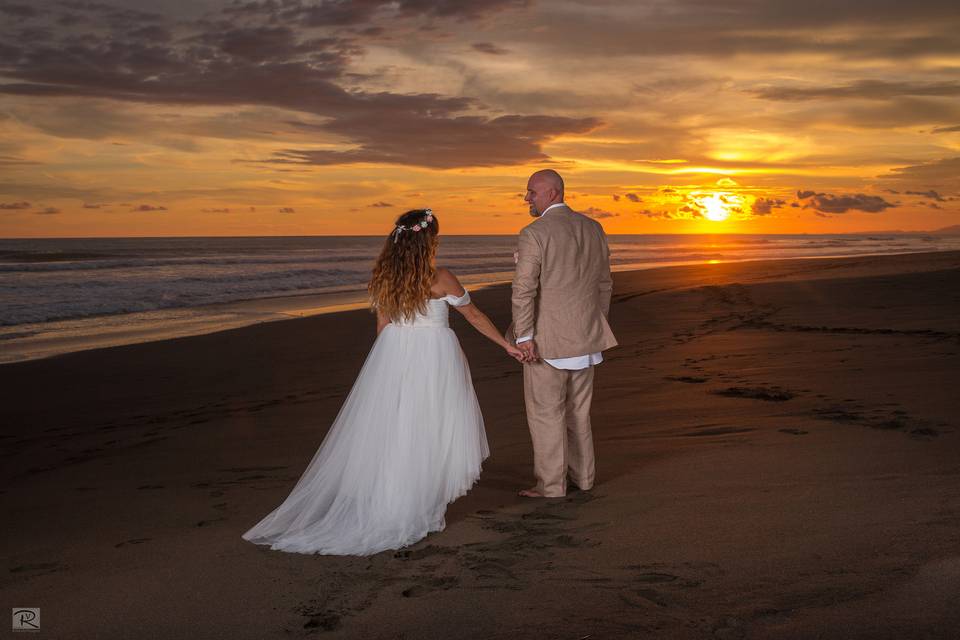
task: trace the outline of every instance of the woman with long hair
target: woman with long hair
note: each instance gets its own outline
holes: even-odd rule
[[[242,536],[246,540],[288,552],[340,555],[366,555],[407,546],[444,527],[446,506],[472,488],[490,451],[468,364],[454,332],[449,328],[448,309],[452,305],[481,333],[519,360],[522,356],[471,301],[470,296],[449,270],[435,266],[440,224],[430,209],[417,209],[401,215],[383,245],[368,287],[372,308],[377,314],[377,338],[339,413],[309,465],[285,501]]]

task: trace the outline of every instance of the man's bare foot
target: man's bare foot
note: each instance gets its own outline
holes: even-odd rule
[[[519,496],[533,498],[541,498],[546,497],[535,488],[520,490],[518,493]]]

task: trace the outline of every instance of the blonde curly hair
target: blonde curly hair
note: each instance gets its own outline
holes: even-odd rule
[[[425,313],[427,300],[431,297],[431,288],[436,276],[435,258],[437,253],[439,228],[436,216],[428,209],[415,209],[402,214],[396,221],[394,229],[386,239],[372,272],[372,277],[368,285],[372,310],[381,312],[391,320],[410,319],[417,313]]]

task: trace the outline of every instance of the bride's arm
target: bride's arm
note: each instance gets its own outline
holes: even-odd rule
[[[522,354],[516,347],[506,340],[488,317],[473,302],[464,305],[455,307],[471,325],[483,335],[507,351],[511,356],[518,357]],[[446,269],[440,269],[438,273],[438,280],[444,292],[457,297],[461,297],[465,294],[465,290],[456,277]]]
[[[475,329],[495,343],[506,350],[512,355],[516,356],[522,353],[508,342],[490,320],[473,302],[456,308]]]

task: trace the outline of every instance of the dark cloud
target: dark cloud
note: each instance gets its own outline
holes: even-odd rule
[[[595,219],[600,219],[616,217],[620,214],[594,207],[590,207],[583,211],[582,212],[583,214]]]
[[[0,3],[0,13],[16,18],[22,19],[35,17],[40,14],[39,10],[35,7],[28,4],[3,2],[5,3]]]
[[[322,2],[311,2],[303,0],[233,2],[224,12],[229,14],[243,16],[263,16],[274,22],[297,23],[303,26],[315,27],[360,25],[380,18],[387,19],[424,17],[429,18],[449,18],[459,20],[472,20],[507,9],[526,6],[529,0],[329,0]]]
[[[280,213],[289,214],[295,213],[295,209],[291,207],[283,207],[278,209],[279,214]]]
[[[301,40],[296,32],[288,26],[257,26],[253,27],[236,27],[223,30],[209,30],[190,40],[205,45],[228,56],[252,62],[295,59],[302,56],[307,58],[313,63],[327,66],[334,70],[340,69],[345,63],[349,55],[361,53],[359,49],[348,40],[337,38],[317,38]]]
[[[439,168],[515,164],[548,159],[541,145],[554,136],[586,132],[600,125],[596,119],[538,115],[483,116],[484,106],[472,98],[348,90],[341,85],[349,59],[361,51],[353,41],[339,37],[303,39],[286,24],[251,26],[208,20],[201,32],[170,44],[160,30],[145,40],[131,40],[124,34],[93,38],[65,36],[59,46],[31,45],[3,72],[9,81],[0,85],[0,94],[56,98],[90,97],[153,104],[233,106],[260,105],[313,114],[325,118],[321,124],[286,122],[300,131],[318,134],[326,143],[333,136],[355,146],[342,151],[289,149],[265,161],[276,164],[333,164],[367,162],[385,162]],[[326,12],[379,11],[386,8],[404,15],[422,14],[438,17],[472,18],[488,11],[526,3],[408,2],[327,2],[317,6],[300,3],[249,3],[231,7],[236,12],[265,11]],[[116,130],[115,120],[99,117],[101,136]],[[94,3],[70,3],[71,7],[107,12],[105,6]],[[57,127],[66,135],[90,129],[90,125]],[[167,140],[165,145],[183,149],[183,140]]]
[[[492,119],[480,116],[426,117],[420,114],[397,112],[391,114],[386,126],[381,116],[375,114],[341,118],[321,126],[323,130],[341,135],[357,143],[357,148],[344,151],[287,149],[262,162],[325,165],[356,163],[386,163],[412,165],[434,168],[451,168],[469,166],[513,165],[549,159],[540,147],[546,140],[564,133],[587,133],[602,124],[594,118],[573,118],[549,116],[502,116]]]
[[[941,202],[945,202],[947,200],[934,190],[930,190],[928,191],[905,191],[904,193],[908,195],[915,195],[925,197]]]
[[[886,201],[880,196],[862,194],[846,195],[837,195],[826,193],[819,193],[812,191],[797,191],[797,199],[805,201],[803,208],[809,208],[821,213],[835,214],[844,213],[851,210],[855,210],[874,213],[883,211],[889,208],[893,208],[898,205]]]
[[[172,33],[165,27],[158,25],[147,25],[131,32],[131,36],[140,40],[155,42],[166,42],[173,39]]]
[[[0,60],[4,60],[13,59],[19,56],[21,51],[18,47],[7,44],[3,42],[0,42]]]
[[[229,213],[231,209],[227,208],[203,208],[200,212],[207,213]]]
[[[802,3],[791,0],[675,0],[643,6],[644,10],[630,0],[604,2],[609,11],[555,10],[546,18],[541,44],[556,50],[569,49],[569,42],[577,42],[576,55],[611,57],[626,55],[658,56],[707,55],[717,57],[757,54],[787,55],[794,53],[834,54],[850,58],[874,58],[901,59],[927,55],[954,55],[960,43],[957,27],[960,17],[952,0],[918,0],[917,4],[890,0],[872,0],[867,7],[861,0]],[[590,0],[579,0],[593,9],[596,5]]]
[[[622,197],[618,194],[614,194],[611,196],[614,201],[619,202],[621,198]]]
[[[770,214],[774,208],[779,208],[786,205],[786,201],[781,199],[769,198],[757,198],[751,206],[752,214],[760,216]]]
[[[809,106],[793,110],[784,115],[780,124],[794,128],[801,124],[808,126],[815,125],[833,126],[842,125],[854,128],[875,129],[886,129],[954,122],[960,117],[960,100],[940,98],[908,96],[898,96],[886,100],[829,102],[810,101],[801,103]]]
[[[637,213],[649,218],[658,219],[674,219],[675,216],[671,213],[666,211],[656,211],[649,209],[645,209]]]
[[[163,206],[158,206],[146,204],[142,204],[135,207],[130,211],[141,212],[167,211],[167,208]]]
[[[634,193],[628,193],[624,195],[626,196],[625,197],[632,202],[637,203],[642,202],[642,198],[638,195]]]
[[[892,169],[890,174],[881,176],[882,179],[893,179],[915,184],[934,186],[947,186],[960,188],[960,156],[951,158],[946,158],[933,162],[896,168]]]
[[[85,203],[81,206],[86,209],[99,209],[103,206],[106,206],[102,204]]]
[[[60,209],[53,207],[47,207],[35,213],[39,215],[52,215],[61,213]]]
[[[920,96],[951,97],[960,96],[960,82],[919,83],[915,82],[895,82],[876,80],[863,80],[848,85],[825,87],[793,86],[776,86],[760,88],[750,91],[756,96],[767,100],[800,101],[818,99],[840,99],[844,98],[885,100],[902,96]]]
[[[472,45],[473,49],[479,52],[494,55],[505,55],[511,52],[510,51],[493,43],[487,42],[479,42]]]
[[[23,202],[0,203],[0,210],[16,210],[27,209],[31,206],[29,202],[21,201]]]
[[[931,132],[934,133],[960,132],[960,125],[954,125],[956,126],[940,127],[936,128]]]
[[[107,3],[90,1],[62,0],[57,4],[71,11],[93,14],[100,20],[104,20],[111,24],[161,21],[165,18],[159,13],[123,8]]]
[[[369,205],[368,206],[368,207],[377,208],[382,208],[393,207],[394,205],[390,203],[382,201],[378,201],[380,202],[373,203]]]
[[[56,24],[61,26],[68,27],[78,24],[86,23],[90,21],[88,17],[75,14],[67,13],[59,16],[56,20]]]

